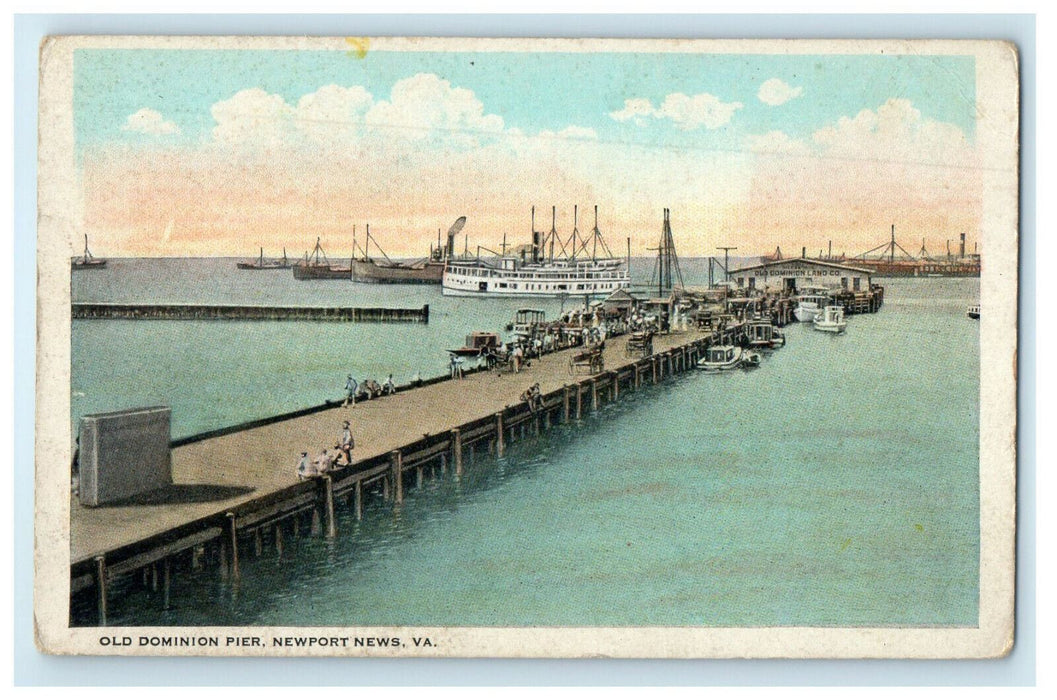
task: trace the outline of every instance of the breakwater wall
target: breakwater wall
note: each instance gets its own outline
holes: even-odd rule
[[[404,323],[408,322],[429,323],[429,304],[416,308],[278,306],[201,304],[149,304],[83,303],[72,303],[72,319],[148,320],[232,320],[255,321],[306,321]]]

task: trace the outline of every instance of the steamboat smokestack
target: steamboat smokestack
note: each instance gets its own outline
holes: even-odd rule
[[[966,235],[964,232],[960,234],[960,251],[959,258],[965,258],[965,241]]]
[[[532,225],[531,223],[532,231],[532,262],[536,263],[540,261],[540,233],[535,229],[534,216],[534,205],[532,208]]]

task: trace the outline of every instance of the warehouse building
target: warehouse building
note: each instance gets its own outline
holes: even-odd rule
[[[764,291],[783,291],[794,293],[806,287],[825,287],[832,291],[867,292],[871,290],[871,270],[821,260],[806,258],[794,258],[767,262],[730,271],[729,277],[737,289],[746,292],[755,290]]]

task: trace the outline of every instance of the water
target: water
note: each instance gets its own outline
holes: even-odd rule
[[[515,443],[502,460],[478,456],[458,483],[449,475],[408,490],[400,507],[369,498],[362,523],[342,513],[338,539],[289,539],[281,563],[271,554],[242,561],[243,581],[235,590],[210,574],[176,575],[172,610],[161,612],[157,596],[131,589],[112,600],[111,623],[179,625],[721,625],[975,626],[978,614],[979,527],[978,456],[979,325],[964,316],[965,306],[979,297],[976,279],[886,280],[886,305],[879,314],[850,317],[847,335],[835,338],[798,325],[787,328],[788,344],[752,372],[714,375],[692,372],[639,392],[628,392],[577,426],[562,426],[545,439]],[[445,300],[435,288],[388,288],[338,283],[300,287],[283,273],[250,272],[219,295],[224,301],[329,302],[348,294],[348,304],[432,305],[430,326],[351,326],[299,323],[76,322],[74,333],[75,413],[160,401],[171,405],[181,435],[338,396],[346,365],[367,374],[443,371],[443,349],[472,329],[498,329],[522,303]],[[101,300],[102,291],[131,300],[137,291],[161,294],[156,266],[170,266],[184,276],[166,282],[171,301],[216,299],[207,288],[226,267],[213,261],[118,261],[141,270],[118,289],[101,278],[75,279],[75,299]],[[692,263],[683,267],[690,284],[708,268]],[[116,350],[125,356],[119,368],[109,366]],[[557,311],[557,303],[531,305]]]

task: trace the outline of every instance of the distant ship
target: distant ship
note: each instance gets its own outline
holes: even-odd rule
[[[292,266],[288,260],[285,248],[283,250],[283,255],[281,259],[265,259],[263,255],[263,248],[261,248],[259,258],[253,261],[238,262],[236,265],[237,269],[246,270],[271,270],[288,269]]]
[[[358,282],[375,283],[422,284],[441,284],[446,262],[453,258],[454,239],[466,223],[466,216],[460,216],[448,230],[446,244],[442,246],[439,237],[436,248],[431,247],[429,258],[408,262],[392,261],[370,233],[369,224],[367,228],[367,241],[363,249],[363,256],[352,260],[352,280]],[[372,241],[383,259],[372,258],[369,253]]]
[[[352,279],[351,260],[350,266],[336,265],[330,263],[320,244],[320,240],[318,237],[315,247],[311,255],[306,252],[305,257],[292,266],[293,275],[295,279],[301,280],[324,279]]]
[[[932,257],[926,249],[924,239],[917,256],[911,255],[895,241],[895,225],[892,225],[890,240],[853,258],[846,259],[844,255],[837,257],[832,256],[832,243],[829,255],[825,256],[820,252],[818,259],[831,262],[848,262],[857,267],[868,269],[875,275],[881,277],[923,277],[928,278],[951,277],[979,277],[981,272],[981,256],[975,252],[966,254],[966,233],[960,233],[960,246],[958,254],[954,255],[950,249],[949,240],[946,257]],[[761,262],[773,262],[783,259],[780,247],[772,254],[761,256]],[[806,248],[804,248],[801,257],[807,258]]]
[[[512,256],[504,251],[491,258],[481,258],[479,247],[477,258],[449,260],[444,273],[442,291],[443,295],[492,297],[509,296],[554,297],[607,295],[619,289],[625,289],[631,284],[626,260],[611,256],[597,225],[597,207],[595,207],[595,226],[590,236],[580,236],[576,226],[576,214],[574,208],[574,228],[569,240],[561,241],[552,222],[551,233],[536,232],[534,225],[534,207],[532,211],[532,244],[515,250]],[[556,245],[561,253],[555,257]]]
[[[94,257],[91,253],[88,246],[88,238],[85,234],[85,246],[83,256],[74,258],[71,264],[73,269],[101,269],[106,267],[107,263],[106,259]]]

